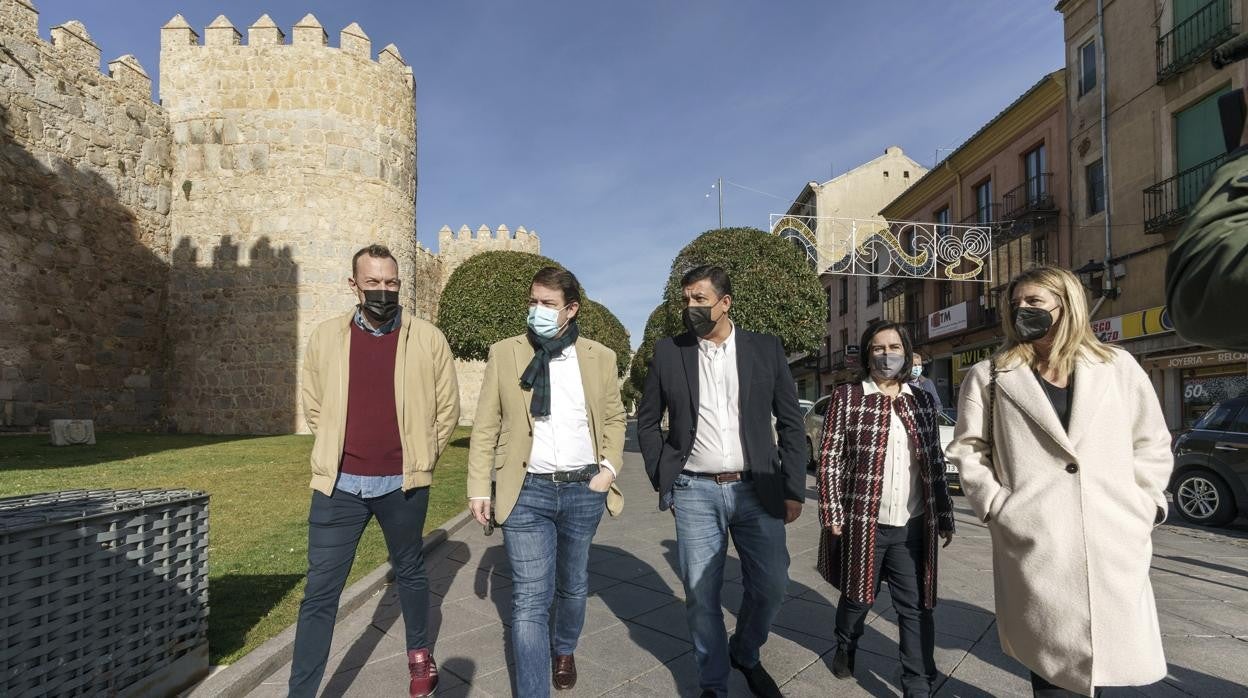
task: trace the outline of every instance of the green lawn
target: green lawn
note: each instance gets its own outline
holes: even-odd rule
[[[228,664],[236,660],[295,621],[306,574],[307,514],[309,496],[311,436],[231,437],[189,435],[99,434],[97,446],[52,448],[46,435],[0,437],[0,497],[70,489],[185,488],[210,492],[209,596],[210,600],[209,637],[212,664]],[[437,467],[425,531],[434,529],[464,509],[468,429],[459,429]],[[349,581],[354,581],[386,560],[385,543],[374,521],[361,541]]]

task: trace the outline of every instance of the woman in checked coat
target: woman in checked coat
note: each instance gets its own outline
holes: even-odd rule
[[[1083,288],[1069,271],[1043,266],[1017,276],[1005,289],[1010,311],[1003,319],[1006,342],[994,358],[973,366],[962,385],[957,427],[946,457],[959,468],[965,497],[992,534],[996,620],[1003,649],[1030,669],[1035,696],[1094,695],[1098,687],[1150,684],[1167,675],[1150,577],[1152,528],[1164,519],[1167,505],[1164,493],[1173,465],[1169,434],[1150,379],[1129,353],[1103,344],[1092,334]]]
[[[873,324],[862,337],[863,370],[860,383],[838,386],[825,417],[823,443],[817,475],[822,532],[819,560],[820,573],[842,592],[836,615],[837,648],[833,663],[834,674],[843,680],[853,675],[857,643],[881,581],[887,580],[899,619],[903,690],[906,697],[929,697],[935,676],[933,611],[936,597],[938,535],[952,541],[954,524],[939,441],[935,402],[930,393],[909,386],[913,349],[905,326],[888,322]]]

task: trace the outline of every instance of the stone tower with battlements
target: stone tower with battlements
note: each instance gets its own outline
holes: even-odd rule
[[[345,282],[352,253],[372,241],[388,245],[398,259],[403,276],[403,305],[411,312],[427,307],[428,275],[416,272],[432,256],[417,245],[415,234],[415,107],[413,74],[392,44],[374,56],[368,35],[355,23],[342,30],[334,47],[316,17],[307,14],[287,34],[265,14],[242,32],[222,15],[205,28],[202,39],[178,14],[161,29],[160,97],[172,129],[173,185],[170,232],[173,259],[170,300],[173,350],[166,417],[180,430],[233,432],[262,425],[260,431],[283,432],[302,425],[301,409],[286,409],[297,390],[304,345],[314,326],[348,309],[352,299]],[[251,250],[281,250],[280,263],[255,271]],[[215,251],[228,245],[228,261]],[[241,271],[221,273],[222,263]]]
[[[160,104],[151,101],[152,81],[133,56],[116,57],[102,74],[100,50],[81,23],[71,21],[51,29],[51,42],[41,39],[34,0],[0,0],[0,240],[0,427],[0,431],[35,430],[55,418],[94,418],[103,429],[159,430],[210,433],[285,433],[305,430],[299,400],[302,351],[314,326],[347,311],[355,301],[346,286],[353,251],[373,241],[388,245],[401,262],[404,307],[415,316],[432,320],[445,277],[468,256],[496,248],[538,252],[538,238],[522,228],[439,234],[440,256],[420,247],[415,232],[416,138],[413,73],[392,44],[375,53],[365,31],[354,23],[339,32],[335,46],[316,18],[308,14],[287,32],[264,15],[243,30],[221,16],[199,32],[178,15],[160,29]]]

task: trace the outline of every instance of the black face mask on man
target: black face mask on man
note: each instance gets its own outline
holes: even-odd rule
[[[372,320],[383,323],[389,322],[397,315],[399,307],[399,292],[381,289],[361,289],[364,295],[364,301],[361,306]]]
[[[711,311],[713,306],[689,306],[682,311],[682,321],[686,329],[692,332],[699,337],[706,337],[713,332],[719,320],[712,319]]]
[[[1019,339],[1024,342],[1033,342],[1044,338],[1049,332],[1053,325],[1052,312],[1043,308],[1029,307],[1019,307],[1014,310],[1014,328]]]

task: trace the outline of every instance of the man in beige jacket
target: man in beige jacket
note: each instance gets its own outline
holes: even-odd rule
[[[532,698],[549,695],[552,671],[551,652],[554,648],[553,682],[557,689],[571,689],[578,679],[573,654],[584,623],[588,582],[588,552],[604,508],[617,516],[623,500],[614,482],[622,462],[626,419],[617,381],[615,353],[598,343],[580,337],[576,319],[580,305],[580,287],[575,277],[566,270],[548,266],[537,273],[530,287],[528,333],[499,342],[491,347],[471,438],[467,491],[473,516],[487,526],[492,517],[502,525],[505,549],[512,569],[513,609],[512,631],[517,695]],[[555,604],[552,643],[549,610],[553,599]],[[491,480],[496,481],[494,502],[491,498]]]
[[[398,304],[400,281],[397,261],[386,247],[372,244],[354,255],[349,285],[360,302],[351,312],[321,324],[313,331],[303,360],[302,395],[306,421],[315,436],[311,457],[313,491],[309,517],[308,581],[298,620],[288,695],[314,697],[322,678],[329,653],[339,598],[353,562],[360,537],[371,518],[376,517],[384,535],[396,577],[406,632],[411,696],[431,696],[438,682],[427,633],[429,590],[424,564],[422,536],[434,466],[449,440],[459,416],[458,388],[450,349],[441,331],[423,320],[403,317]]]

